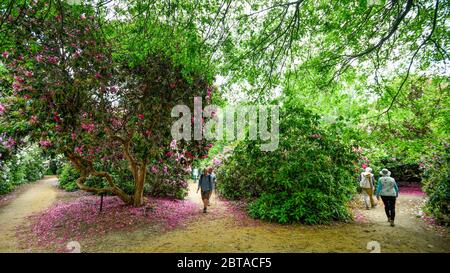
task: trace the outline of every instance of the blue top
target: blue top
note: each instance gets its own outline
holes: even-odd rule
[[[204,176],[206,175],[201,174],[199,180],[198,187],[204,192],[208,191],[212,191],[213,189],[213,178],[209,175]]]
[[[398,192],[399,192],[397,184],[394,178],[386,176],[384,176],[379,178],[376,193],[377,196],[389,196],[398,197]]]

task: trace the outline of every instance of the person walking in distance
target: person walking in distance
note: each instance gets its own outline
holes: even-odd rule
[[[211,176],[209,173],[207,168],[205,168],[199,178],[197,193],[201,188],[201,196],[203,203],[204,207],[203,212],[206,213],[209,202],[209,199],[213,188],[213,184]]]
[[[374,193],[374,185],[375,181],[374,176],[372,173],[372,169],[370,167],[366,167],[365,171],[360,174],[359,180],[360,186],[363,192],[364,200],[367,211],[371,209],[369,208],[373,208],[377,206],[373,197]]]

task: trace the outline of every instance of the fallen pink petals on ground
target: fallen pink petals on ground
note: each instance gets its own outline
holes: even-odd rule
[[[420,185],[418,184],[411,184],[409,185],[400,185],[399,188],[399,194],[405,194],[417,196],[424,196],[425,194],[422,190]]]
[[[110,232],[127,230],[131,231],[143,225],[152,225],[157,227],[162,231],[166,231],[181,226],[192,216],[198,213],[196,205],[190,201],[159,198],[150,198],[144,213],[144,207],[138,208],[126,205],[118,197],[104,197],[102,213],[99,211],[100,203],[100,198],[96,196],[85,196],[70,202],[66,202],[58,203],[50,208],[41,213],[36,214],[29,217],[31,225],[19,227],[16,235],[21,243],[21,247],[31,249],[35,247],[42,248],[54,248],[59,252],[67,251],[65,247],[68,242],[73,241],[80,241],[86,238],[94,238]]]

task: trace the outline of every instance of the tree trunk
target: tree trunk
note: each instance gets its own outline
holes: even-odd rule
[[[135,178],[135,188],[133,201],[133,205],[137,207],[143,205],[144,203],[144,199],[143,195],[145,179],[146,175],[146,165],[144,164],[137,170]]]

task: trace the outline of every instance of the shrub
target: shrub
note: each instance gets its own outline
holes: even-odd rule
[[[188,186],[187,182],[183,180],[163,179],[155,179],[155,180],[147,183],[148,187],[146,190],[151,196],[160,197],[170,197],[178,199],[184,199],[188,192]]]
[[[36,145],[30,145],[20,150],[16,153],[0,164],[0,194],[5,194],[12,191],[17,186],[29,182],[35,181],[42,178],[45,169],[43,164],[44,160],[41,149]]]
[[[61,169],[61,173],[59,176],[59,186],[63,189],[70,192],[75,191],[79,189],[76,183],[76,180],[81,177],[79,171],[74,168],[70,162],[66,162]],[[97,177],[90,176],[85,183],[88,187],[97,187],[101,188],[107,186],[105,181],[101,178]],[[113,173],[113,178],[114,176],[115,181],[118,185],[122,185],[127,184],[120,175]],[[127,193],[133,192],[133,186],[131,181],[131,185],[123,188]]]
[[[422,181],[424,189],[428,196],[427,202],[425,208],[425,210],[435,218],[439,224],[448,225],[450,222],[449,214],[450,216],[450,148],[447,143],[443,153],[435,154],[424,163],[421,164],[425,170],[423,176],[423,181]]]
[[[78,186],[76,185],[76,181],[80,176],[77,170],[69,163],[65,163],[61,169],[61,173],[58,178],[59,182],[59,186],[63,189],[70,192],[70,191],[74,191],[78,190]]]
[[[187,194],[187,182],[180,179],[172,179],[164,178],[164,176],[159,176],[148,174],[145,182],[144,192],[156,197],[170,197],[179,199],[183,199]],[[115,167],[109,170],[114,179],[116,184],[128,194],[132,194],[134,191],[134,184],[131,172],[126,169],[126,161],[117,163]],[[59,177],[59,184],[61,188],[67,191],[74,191],[78,190],[78,186],[76,185],[76,181],[80,176],[79,172],[69,163],[65,163],[61,169],[61,173]],[[85,184],[89,186],[101,187],[107,187],[106,181],[97,177],[89,177]]]
[[[225,197],[231,199],[247,199],[249,203],[249,214],[256,218],[283,223],[295,222],[299,221],[309,224],[328,223],[333,220],[344,220],[352,217],[346,205],[355,193],[357,184],[354,178],[354,172],[356,156],[352,151],[350,145],[345,145],[340,138],[339,128],[343,124],[337,123],[331,126],[326,130],[320,128],[319,117],[292,101],[287,101],[280,111],[280,142],[277,150],[270,152],[260,151],[260,141],[241,141],[235,148],[232,156],[227,159],[217,172],[218,190]]]

